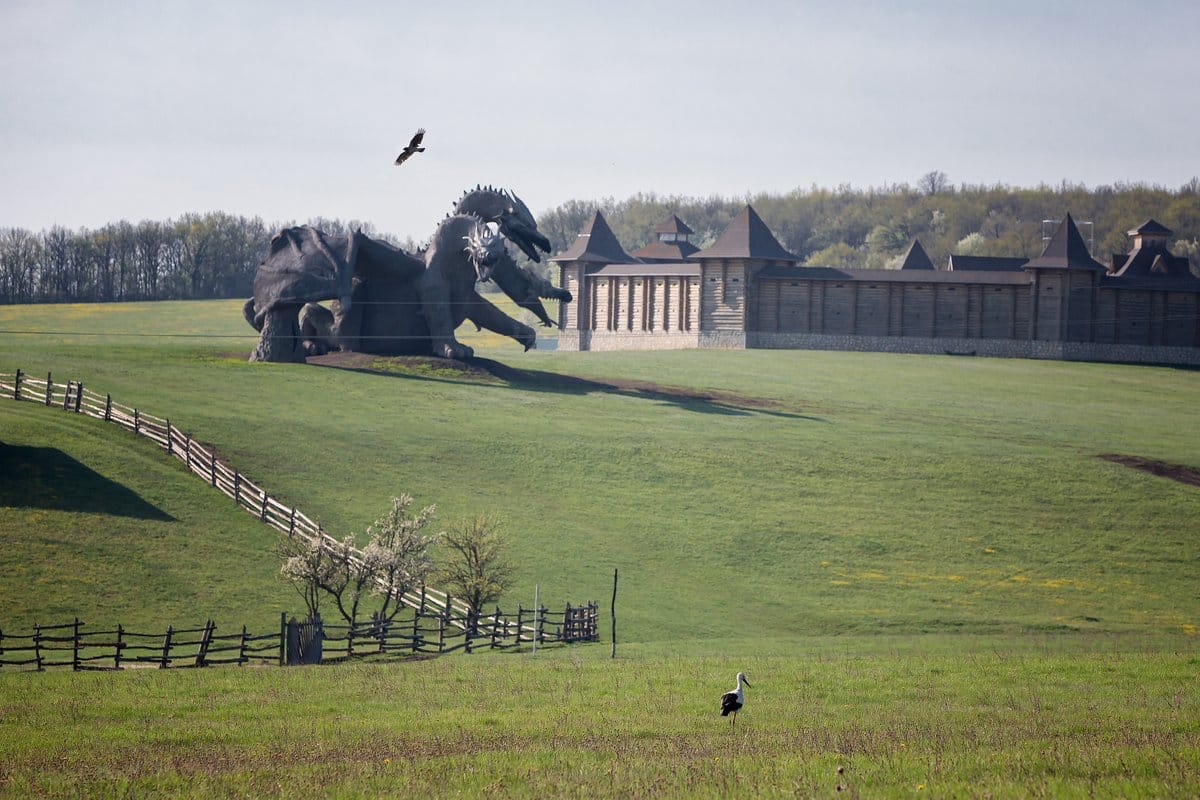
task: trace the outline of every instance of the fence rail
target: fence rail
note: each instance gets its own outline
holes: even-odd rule
[[[80,381],[55,382],[51,372],[44,379],[27,374],[18,369],[14,374],[0,373],[0,397],[35,402],[114,423],[150,440],[169,454],[183,461],[187,469],[233,500],[236,505],[282,533],[308,544],[321,542],[340,551],[343,545],[303,512],[270,496],[268,492],[219,458],[215,446],[201,443],[167,419],[114,401],[110,395],[101,395],[89,389]],[[390,592],[399,602],[420,613],[430,612],[446,618],[452,626],[463,632],[471,623],[471,609],[467,603],[433,587],[423,587],[418,591]],[[475,620],[476,626],[491,625],[503,639],[514,638],[518,641],[532,641],[536,633],[532,624],[502,616],[498,612]],[[572,620],[571,624],[579,627],[571,641],[598,641],[598,627],[594,619],[590,622]],[[350,562],[361,565],[361,550],[351,548]],[[380,588],[389,592],[389,587],[381,582]]]
[[[519,608],[515,622],[498,611],[489,616],[462,616],[411,609],[388,621],[374,620],[353,626],[316,623],[319,642],[315,657],[305,657],[313,637],[310,632],[302,642],[298,630],[304,624],[281,615],[279,629],[264,633],[250,633],[245,625],[228,633],[220,632],[210,619],[197,628],[176,628],[169,626],[161,633],[136,632],[119,625],[112,629],[88,630],[82,620],[56,625],[34,625],[31,634],[13,634],[0,629],[0,671],[9,666],[38,672],[57,667],[69,667],[76,671],[139,668],[196,668],[220,665],[326,663],[376,657],[442,654],[483,649],[514,649],[525,643],[565,643],[591,640],[580,632],[595,628],[599,610],[594,602],[583,606],[568,606],[562,611]],[[531,626],[522,626],[521,619],[531,619]]]

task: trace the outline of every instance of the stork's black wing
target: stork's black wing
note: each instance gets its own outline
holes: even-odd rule
[[[737,692],[728,692],[721,696],[721,716],[727,716],[730,712],[735,712],[741,708],[742,704],[738,699]]]

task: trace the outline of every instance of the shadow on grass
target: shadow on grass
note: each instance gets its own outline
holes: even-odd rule
[[[103,514],[158,521],[175,521],[172,517],[150,504],[124,485],[111,481],[60,450],[52,448],[11,445],[0,442],[0,500],[0,506]]]
[[[513,388],[529,391],[574,395],[607,394],[651,400],[694,412],[725,415],[763,414],[790,419],[824,422],[822,418],[784,410],[783,404],[774,400],[718,391],[705,391],[665,386],[651,382],[621,379],[592,379],[538,370],[521,369],[487,358],[473,357],[460,362],[424,357],[375,357],[349,353],[339,353],[308,359],[309,364],[393,377],[489,387]]]

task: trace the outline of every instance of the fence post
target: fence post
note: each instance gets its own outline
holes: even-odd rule
[[[191,435],[189,432],[185,437],[185,464],[188,470],[191,471],[191,455],[190,451]]]
[[[239,653],[238,667],[242,667],[247,660],[246,653],[247,639],[248,637],[246,624],[242,626]]]
[[[119,670],[121,669],[121,657],[124,644],[123,639],[124,630],[122,625],[118,623],[117,634],[117,639],[114,657],[114,669]]]
[[[422,582],[420,597],[419,613],[424,614],[426,610],[426,585]]]
[[[516,643],[518,647],[522,643],[523,625],[523,618],[524,612],[523,608],[520,604],[518,607],[517,622],[517,634]]]
[[[73,652],[72,667],[73,671],[79,671],[80,667],[80,630],[81,624],[78,618],[75,616],[73,626]]]
[[[446,619],[444,614],[438,614],[439,626],[439,630],[438,653],[441,654],[444,652],[445,644],[445,633]]]
[[[543,604],[539,610],[535,634],[537,643],[544,643],[545,639],[544,634],[544,630],[546,614],[548,609]]]
[[[83,389],[83,385],[82,381],[77,383],[74,410],[78,414],[81,409],[81,401]]]
[[[22,373],[20,369],[17,369],[15,374],[14,387],[14,400],[20,400],[20,388]]]
[[[347,647],[346,656],[348,660],[353,654],[354,627],[353,623],[347,627]]]
[[[166,420],[166,439],[165,448],[167,453],[171,455],[172,449],[172,426],[168,417]]]
[[[133,417],[134,421],[134,426],[133,430],[135,434],[140,433],[140,420],[138,408],[134,408],[134,413]]]
[[[279,646],[279,654],[278,665],[281,667],[285,665],[287,632],[287,612],[281,612]]]
[[[412,649],[413,654],[417,652],[422,638],[419,626],[419,622],[421,614],[420,610],[414,609],[413,612]]]
[[[63,410],[70,410],[70,398],[73,385],[73,381],[68,380],[64,390]]]
[[[464,641],[464,652],[469,655],[472,651],[472,647],[473,633],[475,629],[475,615],[473,611],[469,610],[466,617],[466,625]]]
[[[301,624],[293,617],[286,625],[286,639],[287,647],[286,664],[289,666],[302,664],[300,649],[300,645],[301,635],[300,630]]]
[[[169,654],[173,633],[173,627],[169,625],[164,638],[164,644],[162,654],[160,661],[160,669],[164,669],[167,668],[169,660]]]
[[[35,623],[34,628],[34,643],[36,668],[38,672],[43,671],[41,648],[41,637],[40,626]]]
[[[211,642],[215,626],[211,619],[205,621],[205,623],[200,644],[197,653],[194,666],[198,667],[202,667],[206,666],[206,655]]]
[[[290,508],[289,521],[289,525],[288,532],[289,538],[294,537],[295,525],[296,511],[295,507]]]
[[[111,409],[112,403],[111,398],[111,394],[106,394],[106,402],[104,415],[104,419],[106,422],[111,421]]]
[[[210,451],[211,458],[210,463],[210,483],[212,487],[216,487],[216,463],[215,444]]]
[[[496,648],[498,641],[498,631],[500,623],[500,616],[501,614],[499,606],[497,606],[493,620],[491,643],[491,647]]]
[[[260,516],[260,520],[265,522],[266,521],[268,506],[268,495],[264,489],[262,497],[262,503]]]
[[[51,405],[52,385],[52,373],[48,371],[47,376],[45,399],[45,405],[47,406]]]
[[[235,505],[240,505],[240,485],[241,479],[240,472],[235,471],[234,492],[234,497]]]

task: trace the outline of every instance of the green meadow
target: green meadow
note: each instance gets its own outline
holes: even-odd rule
[[[486,794],[527,796],[806,795],[897,796],[1186,796],[1200,793],[1200,694],[1196,692],[1200,488],[1099,458],[1113,453],[1200,469],[1200,428],[1193,423],[1200,372],[1158,367],[812,351],[522,352],[516,344],[470,330],[459,331],[479,357],[466,367],[424,360],[368,359],[340,366],[247,364],[255,338],[234,300],[180,303],[0,307],[0,371],[82,380],[88,388],[171,420],[260,484],[340,535],[363,531],[401,491],[438,506],[440,524],[483,511],[502,519],[519,571],[501,606],[532,605],[535,585],[548,605],[600,601],[605,643],[527,653],[286,670],[276,668],[89,674],[0,674],[0,793],[69,796],[286,796],[307,785],[319,796]],[[0,402],[0,630],[70,620],[155,629],[203,622],[270,630],[282,611],[300,612],[300,598],[277,578],[276,535],[140,438],[85,416],[8,400]],[[735,729],[713,711],[739,669],[753,685]],[[607,657],[613,569],[619,569],[617,660]]]

